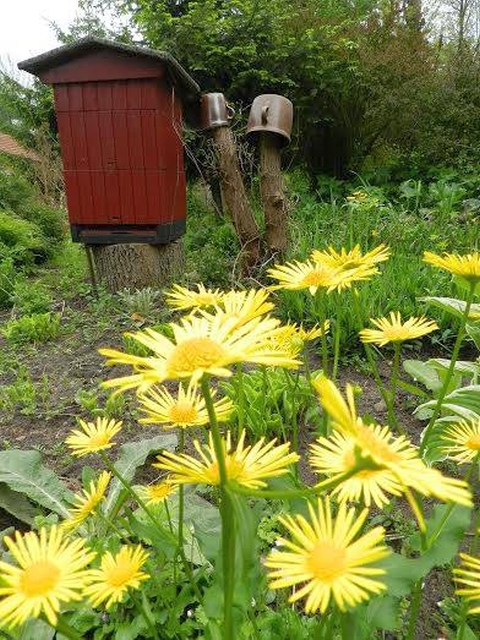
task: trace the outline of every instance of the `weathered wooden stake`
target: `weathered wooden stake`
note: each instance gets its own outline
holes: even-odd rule
[[[259,146],[260,150],[260,188],[262,204],[265,217],[267,245],[271,253],[282,253],[286,250],[288,242],[287,231],[287,221],[288,211],[281,168],[281,155],[280,150],[282,141],[277,133],[265,132],[260,134]]]
[[[258,227],[251,211],[239,166],[236,144],[229,126],[221,126],[211,130],[217,151],[223,199],[231,218],[241,245],[243,270],[247,271],[260,261],[261,254],[260,249],[260,236]]]

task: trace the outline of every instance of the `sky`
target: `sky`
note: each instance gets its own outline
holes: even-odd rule
[[[49,23],[54,22],[64,29],[74,20],[78,7],[78,0],[0,0],[0,60],[4,68],[9,69],[20,61],[52,49],[60,45]]]

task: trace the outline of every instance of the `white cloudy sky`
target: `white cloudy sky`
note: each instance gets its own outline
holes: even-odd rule
[[[0,60],[5,67],[15,66],[20,61],[59,46],[54,33],[48,22],[56,22],[63,28],[69,25],[74,18],[78,7],[78,0],[0,0]]]

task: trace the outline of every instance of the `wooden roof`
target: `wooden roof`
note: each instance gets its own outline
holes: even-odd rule
[[[60,68],[74,60],[101,51],[114,53],[136,60],[143,60],[148,64],[159,63],[165,66],[172,82],[187,101],[198,100],[200,92],[199,86],[171,54],[150,49],[146,47],[140,47],[88,36],[72,44],[64,45],[32,58],[23,61],[18,64],[18,68],[40,77],[46,72],[53,69]]]
[[[29,159],[35,161],[39,161],[40,157],[33,151],[29,150],[24,147],[11,136],[7,134],[0,132],[0,153],[4,153],[15,156]]]

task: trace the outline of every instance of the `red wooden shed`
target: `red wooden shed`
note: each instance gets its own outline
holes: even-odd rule
[[[185,232],[186,196],[182,136],[182,114],[197,106],[200,96],[200,88],[174,58],[165,53],[89,37],[19,63],[19,68],[38,76],[43,82],[53,85],[69,215],[73,240],[90,244],[138,243],[165,244],[181,236]]]

